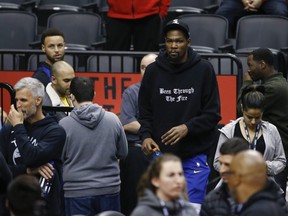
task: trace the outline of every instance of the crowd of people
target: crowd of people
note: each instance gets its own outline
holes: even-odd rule
[[[122,212],[123,215],[141,216],[150,215],[178,216],[182,215],[201,216],[250,215],[277,216],[288,215],[288,210],[285,199],[288,170],[286,165],[288,154],[288,83],[280,72],[275,71],[272,52],[267,48],[258,48],[251,52],[247,59],[248,70],[237,100],[238,117],[218,130],[218,124],[221,119],[219,89],[213,65],[190,47],[193,42],[187,25],[176,18],[165,25],[162,33],[165,39],[165,47],[157,54],[144,55],[140,64],[142,80],[126,89],[123,93],[120,116],[108,111],[92,101],[96,94],[93,80],[88,77],[76,76],[73,68],[65,60],[65,37],[59,29],[49,29],[43,32],[41,41],[46,60],[40,63],[32,77],[24,77],[14,85],[15,102],[5,116],[5,121],[0,130],[0,215],[34,215],[49,216],[96,215],[106,211]],[[114,37],[108,35],[108,39],[127,47],[125,26],[134,30],[146,20],[158,25],[159,13],[162,19],[167,13],[169,0],[151,1],[151,4],[139,9],[137,22],[131,22],[131,15],[125,12],[129,1],[116,1],[108,0],[111,6],[108,16],[110,20],[108,30]],[[269,8],[270,3],[282,2],[281,0],[255,1],[243,1],[243,10],[247,12],[257,12]],[[215,189],[207,191],[210,172],[214,168],[219,172],[218,183]],[[42,106],[70,107],[72,111],[68,113],[44,111]],[[138,42],[137,34],[133,36],[136,50],[141,46],[148,47],[146,43]],[[227,4],[235,1],[222,0],[218,12]],[[39,178],[45,178],[47,183],[44,188],[39,182]],[[215,155],[210,155],[213,145],[217,145]],[[208,157],[214,157],[214,164],[208,164]],[[156,157],[153,154],[156,149],[162,153]],[[157,42],[148,40],[152,47]],[[49,195],[43,197],[43,189]],[[117,25],[121,30],[110,26]],[[121,39],[115,38],[121,33]],[[123,7],[116,7],[120,2]]]

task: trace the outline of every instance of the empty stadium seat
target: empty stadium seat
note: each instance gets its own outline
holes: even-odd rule
[[[34,14],[23,11],[14,10],[8,11],[0,11],[0,26],[1,32],[0,49],[30,49],[29,43],[35,40],[37,33],[37,18]],[[20,55],[15,58],[13,58],[12,54],[3,54],[3,56],[0,56],[0,69],[6,70],[19,69]]]
[[[90,56],[87,60],[87,71],[92,72],[123,72],[132,73],[136,71],[137,71],[137,63],[132,56],[119,56],[121,55],[115,56],[109,56],[104,54],[100,56]]]
[[[93,47],[100,47],[104,45],[105,41],[103,38],[101,30],[102,20],[98,14],[85,12],[58,12],[60,13],[55,13],[48,17],[47,28],[56,28],[60,30],[64,33],[66,46],[69,48],[67,49],[86,50],[93,49]]]
[[[179,21],[181,21],[187,24],[189,28],[191,37],[192,43],[191,47],[195,50],[199,52],[214,53],[219,51],[218,47],[227,45],[228,37],[228,22],[225,17],[213,14],[191,14],[187,15],[183,15],[178,17]]]
[[[237,25],[236,31],[235,48],[235,54],[241,58],[245,67],[244,72],[247,68],[246,59],[248,54],[255,49],[260,47],[264,47],[268,48],[272,51],[275,56],[276,61],[275,68],[283,73],[286,78],[287,70],[287,62],[288,40],[288,18],[286,17],[275,15],[251,15],[249,16],[245,16],[239,19]]]

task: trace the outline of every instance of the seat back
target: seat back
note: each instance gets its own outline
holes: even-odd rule
[[[59,29],[64,33],[66,45],[69,44],[76,44],[84,46],[87,49],[91,48],[91,44],[94,42],[98,42],[103,40],[101,32],[101,17],[97,14],[93,13],[79,12],[58,12],[60,13],[55,13],[49,16],[47,23],[47,28],[55,28]]]
[[[33,54],[28,58],[28,62],[27,71],[36,71],[37,67],[39,62],[44,61],[46,60],[46,56],[45,54],[35,55],[37,54]],[[64,62],[65,61],[71,65],[74,69],[76,72],[78,68],[78,60],[76,56],[68,55],[66,54],[64,58]]]
[[[274,15],[251,15],[249,16],[245,16],[239,19],[237,24],[236,35],[236,42],[235,47],[236,51],[244,48],[255,47],[265,47],[274,49],[279,50],[283,47],[288,47],[288,18],[280,16]]]
[[[52,14],[54,10],[56,12],[63,11],[76,11],[74,12],[82,11],[85,9],[81,7],[85,4],[90,3],[90,0],[60,0],[62,1],[56,0],[39,0],[37,7],[37,10],[50,10]]]
[[[228,39],[228,22],[226,18],[222,16],[211,14],[189,14],[183,15],[178,17],[179,21],[181,21],[187,24],[189,28],[190,32],[191,40],[192,47],[197,51],[202,52],[218,52],[218,47],[226,44]]]
[[[26,0],[1,0],[0,3],[0,10],[20,10],[21,8],[21,4]]]
[[[245,72],[248,68],[246,62],[247,57],[250,52],[260,47],[265,47],[270,49],[274,55],[275,59],[274,64],[275,69],[282,72],[285,77],[287,77],[288,65],[287,58],[287,54],[288,40],[288,18],[286,17],[275,15],[251,15],[243,17],[238,20],[236,31],[235,53],[238,57],[242,59],[244,67]],[[281,52],[281,48],[285,48],[285,52]]]
[[[87,60],[87,71],[92,72],[123,72],[132,73],[136,71],[137,69],[137,61],[131,56],[119,56],[121,55],[115,56],[108,56],[102,55],[100,56],[90,56]]]
[[[64,12],[76,12],[85,11],[85,9],[81,5],[86,4],[91,1],[89,0],[60,0],[62,1],[56,0],[38,0],[38,2],[37,6],[34,11],[37,16],[39,20],[39,32],[42,33],[45,29],[47,25],[47,21],[49,16],[55,13]]]
[[[0,11],[0,26],[1,32],[0,49],[30,49],[29,43],[34,41],[36,37],[37,33],[37,18],[34,14],[22,11]]]
[[[199,8],[199,9],[203,9],[208,6],[216,4],[220,3],[219,2],[218,0],[171,0],[170,6],[185,6]]]
[[[106,210],[108,211],[104,211],[102,212],[97,214],[96,216],[126,216],[120,212],[112,210]]]

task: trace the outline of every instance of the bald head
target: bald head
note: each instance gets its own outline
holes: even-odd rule
[[[229,189],[232,195],[239,203],[243,203],[252,195],[265,187],[267,179],[267,170],[266,163],[261,154],[257,151],[250,150],[246,150],[237,154],[233,159],[230,166],[230,171],[231,175],[229,178],[228,183]]]
[[[152,54],[148,54],[143,57],[140,64],[141,75],[143,76],[145,71],[146,67],[153,62],[154,62],[157,56],[156,54],[150,53]]]
[[[239,173],[245,175],[245,174],[250,173],[253,175],[261,176],[266,177],[267,173],[265,160],[264,160],[262,155],[257,151],[250,150],[246,150],[246,151],[241,152],[235,156],[235,157],[232,162],[233,166],[234,164],[238,172]]]
[[[51,70],[51,75],[57,77],[61,74],[64,73],[74,73],[74,70],[70,64],[64,61],[60,61],[56,62],[52,65]]]
[[[64,61],[58,61],[53,64],[51,68],[51,77],[52,87],[60,97],[64,97],[65,96],[70,95],[70,84],[75,75],[74,69],[68,63]]]

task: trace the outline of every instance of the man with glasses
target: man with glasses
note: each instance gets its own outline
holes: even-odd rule
[[[139,93],[139,112],[140,116],[139,121],[141,125],[140,131],[142,142],[142,149],[145,154],[151,154],[154,147],[159,148],[163,152],[169,152],[175,154],[181,158],[187,182],[187,187],[189,199],[199,211],[204,198],[210,169],[207,163],[207,156],[211,147],[215,141],[217,130],[217,124],[221,118],[220,113],[220,103],[218,85],[213,67],[208,61],[201,58],[193,49],[189,47],[191,42],[189,29],[187,25],[176,19],[167,23],[163,31],[165,38],[165,43],[166,49],[160,51],[159,55],[155,62],[150,64],[147,68],[143,78]]]

